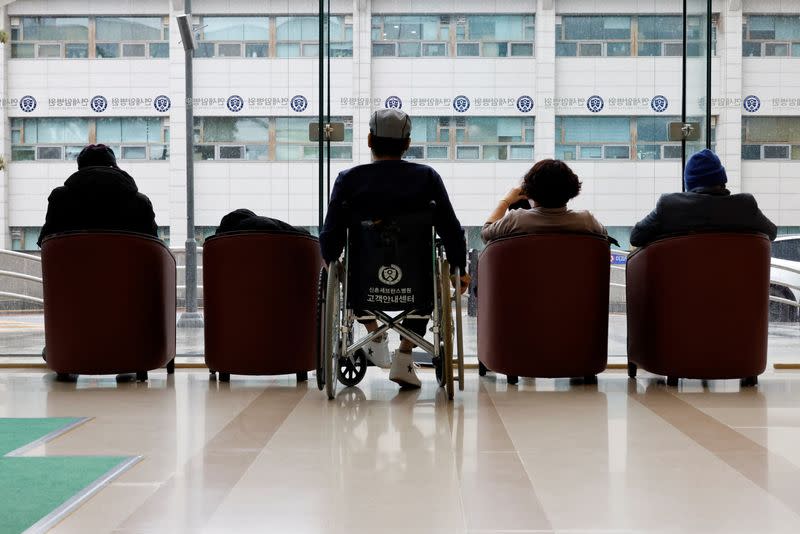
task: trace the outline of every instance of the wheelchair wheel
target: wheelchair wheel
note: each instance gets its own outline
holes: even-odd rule
[[[432,358],[432,362],[434,366],[435,374],[438,383],[440,387],[445,387],[446,381],[445,382],[444,363],[444,359],[442,355],[444,354],[444,345],[442,341],[439,344],[437,355]]]
[[[444,383],[448,397],[451,401],[454,397],[453,351],[453,320],[452,316],[449,272],[449,263],[445,260],[440,260],[439,270],[441,318],[440,328],[443,350],[440,356],[442,363]]]
[[[457,381],[458,380],[459,391],[464,391],[464,357],[463,336],[461,291],[457,289],[454,294],[455,328],[456,352],[456,359],[454,363],[458,371]],[[457,277],[462,273],[457,271]]]
[[[321,268],[318,284],[317,321],[317,349],[316,372],[316,381],[318,389],[322,391],[325,386],[324,363],[325,337],[325,318],[327,317],[325,301],[327,290],[327,269]]]
[[[356,385],[361,382],[365,375],[367,370],[367,359],[364,350],[360,349],[353,354],[339,359],[338,374],[338,380],[346,387],[351,387]]]
[[[331,262],[328,271],[325,307],[326,307],[325,326],[325,348],[323,361],[326,391],[329,399],[333,399],[336,393],[339,357],[341,350],[341,340],[340,340],[342,317],[341,299],[340,268],[339,262]]]

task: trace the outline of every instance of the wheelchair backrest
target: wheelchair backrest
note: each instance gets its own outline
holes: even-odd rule
[[[348,307],[357,310],[404,310],[433,308],[433,261],[435,252],[433,238],[433,210],[426,211],[390,217],[373,221],[354,221],[349,227],[348,258]]]

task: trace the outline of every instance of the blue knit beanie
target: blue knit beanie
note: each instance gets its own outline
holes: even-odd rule
[[[684,175],[684,180],[687,191],[691,191],[697,188],[717,186],[727,183],[727,176],[724,168],[721,163],[719,158],[710,149],[705,149],[692,156],[686,164]]]

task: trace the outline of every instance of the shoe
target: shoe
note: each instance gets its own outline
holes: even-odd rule
[[[364,349],[368,358],[374,365],[384,369],[387,369],[391,367],[391,358],[388,345],[388,336],[384,334],[382,337],[374,339],[368,343]]]
[[[421,382],[416,374],[412,354],[396,350],[393,355],[391,369],[389,375],[390,380],[398,384],[403,388],[421,388]]]

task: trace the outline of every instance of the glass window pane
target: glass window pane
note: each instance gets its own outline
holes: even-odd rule
[[[215,147],[212,145],[194,145],[194,160],[215,160]]]
[[[626,117],[562,117],[562,127],[564,131],[564,139],[568,142],[586,142],[593,143],[630,142],[630,118]]]
[[[247,145],[245,148],[245,159],[249,160],[253,160],[264,161],[268,159],[268,145]]]
[[[564,31],[564,38],[567,40],[586,40],[600,37],[596,27],[593,32],[592,26],[601,17],[575,16],[566,16],[562,18],[562,24]]]
[[[142,44],[123,44],[123,57],[145,57],[146,45]]]
[[[577,56],[577,43],[572,43],[560,42],[556,44],[556,56]]]
[[[303,159],[304,152],[302,145],[290,145],[282,144],[280,145],[276,145],[276,158],[278,161],[299,160]]]
[[[555,155],[556,159],[565,160],[572,160],[576,159],[577,147],[573,145],[560,145],[556,144]]]
[[[786,43],[765,43],[765,56],[789,56],[789,45]]]
[[[602,44],[598,43],[579,43],[580,51],[580,56],[602,56]]]
[[[106,144],[117,143],[122,142],[122,120],[118,118],[104,118],[96,120],[96,135],[98,142]]]
[[[800,43],[793,43],[792,46],[792,56],[795,57],[800,57]]]
[[[756,57],[761,56],[761,42],[755,41],[743,41],[743,57]]]
[[[579,146],[579,159],[602,159],[602,146]]]
[[[215,48],[214,43],[208,42],[199,42],[196,49],[194,54],[195,58],[209,58],[214,57],[215,52]]]
[[[640,42],[638,46],[638,50],[637,52],[638,56],[661,56],[662,50],[662,42]],[[682,44],[681,47],[682,50]]]
[[[477,43],[457,43],[457,56],[479,56],[480,50],[480,45]]]
[[[511,56],[533,56],[533,44],[519,43],[511,43]]]
[[[11,58],[35,58],[35,45],[31,44],[25,44],[13,43],[11,46]]]
[[[119,43],[96,43],[96,58],[114,58],[119,57]]]
[[[218,46],[218,57],[241,57],[242,53],[242,49],[241,44],[220,43]]]
[[[510,159],[517,160],[533,160],[534,154],[534,148],[531,144],[527,146],[510,146]]]
[[[36,159],[35,154],[35,149],[32,147],[23,147],[14,146],[12,149],[12,161],[32,161]]]
[[[742,144],[742,160],[761,160],[761,145],[750,145]]]
[[[457,159],[480,159],[480,147],[476,146],[457,146],[456,149]]]
[[[372,43],[372,53],[373,57],[384,57],[395,56],[396,54],[395,43]]]
[[[247,44],[245,47],[245,57],[253,58],[264,57],[268,57],[268,44]]]
[[[153,58],[169,58],[169,43],[150,43],[149,47],[150,57]]]
[[[300,45],[296,43],[278,43],[276,46],[277,57],[300,57]]]
[[[127,160],[136,159],[147,159],[146,147],[142,146],[123,146],[121,153],[121,159]]]
[[[483,160],[504,160],[508,159],[508,147],[505,145],[483,145]]]
[[[26,143],[34,144],[37,143],[88,143],[89,133],[89,127],[88,120],[76,118],[43,118],[39,119],[25,119],[25,131]]]
[[[38,57],[43,58],[61,58],[61,45],[57,44],[47,44],[45,45],[38,45]]]
[[[150,146],[150,160],[165,160],[169,159],[169,145],[156,144]]]
[[[420,56],[420,43],[399,43],[398,49],[400,57],[416,57]]]
[[[428,146],[427,149],[427,155],[428,159],[448,159],[449,155],[449,147],[445,146]]]
[[[88,44],[79,44],[69,43],[65,45],[65,58],[88,58]]]
[[[494,42],[484,42],[482,46],[483,56],[486,57],[506,57],[508,54],[508,43],[504,42],[492,43]]]
[[[790,152],[790,147],[785,145],[780,146],[768,145],[763,146],[764,152],[764,159],[789,159]]]
[[[663,148],[663,159],[682,159],[682,150],[681,146],[677,145],[665,145]]]
[[[420,159],[424,159],[424,146],[411,146],[406,152],[402,158],[409,160]]]
[[[220,159],[243,159],[244,155],[244,147],[240,146],[220,146],[219,151]]]
[[[631,18],[624,16],[605,16],[603,19],[604,30],[602,38],[607,39],[630,39],[631,34],[630,30],[631,24]]]
[[[58,160],[62,159],[62,147],[37,147],[37,160]]]
[[[681,57],[683,54],[683,47],[682,43],[664,43],[664,55],[672,57]]]
[[[215,17],[203,16],[203,23],[204,27],[203,30],[204,39],[211,41],[269,41],[269,21],[268,17],[251,16],[233,17]],[[279,16],[278,20],[282,20]]]
[[[97,17],[96,24],[97,39],[104,41],[144,41],[161,40],[162,21],[160,17],[135,17],[125,18]]]
[[[344,43],[330,43],[330,53],[331,57],[338,57],[342,58],[347,57],[352,57],[353,53],[352,46],[352,41]]]
[[[630,147],[624,146],[606,146],[605,149],[605,159],[630,159]]]
[[[424,43],[422,48],[422,52],[424,56],[447,56],[447,49],[445,44],[441,43]]]
[[[88,31],[89,21],[88,17],[24,17],[21,22],[23,29],[23,40],[28,41],[88,41]]]
[[[631,44],[628,42],[609,42],[607,45],[607,56],[630,56],[631,52]]]
[[[657,160],[661,159],[661,149],[660,145],[637,144],[637,153],[636,155],[638,160]]]

